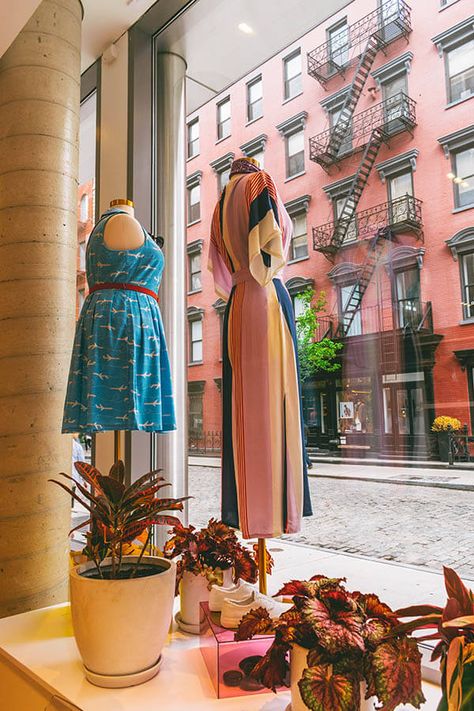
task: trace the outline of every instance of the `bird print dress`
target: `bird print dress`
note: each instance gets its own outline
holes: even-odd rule
[[[69,376],[62,428],[62,432],[85,432],[115,430],[141,430],[151,432],[163,432],[176,429],[174,405],[169,360],[161,315],[157,299],[146,293],[124,288],[101,288],[113,282],[124,287],[130,285],[157,293],[161,280],[164,264],[163,253],[146,231],[143,246],[128,250],[111,250],[104,244],[104,231],[109,218],[124,211],[113,207],[104,213],[90,235],[86,255],[86,270],[89,289],[99,288],[86,296],[77,324]]]
[[[262,170],[248,174],[236,174],[230,179],[215,210],[211,230],[209,261],[217,293],[227,302],[223,328],[223,375],[222,518],[225,523],[241,530],[244,538],[267,538],[300,531],[302,517],[312,514],[304,452],[304,443],[295,322],[291,299],[281,277],[292,232],[292,224],[270,176]]]

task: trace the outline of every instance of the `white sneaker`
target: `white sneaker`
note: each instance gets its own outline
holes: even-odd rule
[[[261,607],[267,609],[272,619],[276,619],[284,612],[288,610],[292,607],[292,603],[282,603],[270,597],[253,590],[250,596],[246,599],[238,601],[230,599],[225,599],[222,607],[220,623],[223,627],[230,629],[236,629],[244,615],[254,609]]]
[[[212,586],[209,597],[209,608],[211,612],[221,612],[223,603],[226,598],[237,601],[248,599],[255,588],[251,584],[239,579],[237,583],[227,587],[216,585]]]

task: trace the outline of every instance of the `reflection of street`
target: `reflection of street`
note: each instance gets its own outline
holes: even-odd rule
[[[453,567],[465,578],[474,578],[474,534],[472,528],[472,513],[474,505],[474,492],[428,486],[416,486],[342,478],[317,478],[318,468],[324,466],[325,476],[332,466],[314,463],[310,485],[314,511],[313,517],[304,521],[301,533],[287,538],[310,545],[377,559],[441,570],[443,564]],[[220,469],[211,467],[190,466],[189,479],[190,494],[196,497],[190,501],[190,522],[197,526],[203,525],[211,516],[220,517]],[[399,480],[413,480],[418,470],[397,468]],[[362,476],[374,467],[364,468],[354,465],[357,475]],[[340,470],[340,465],[332,465],[335,476]]]

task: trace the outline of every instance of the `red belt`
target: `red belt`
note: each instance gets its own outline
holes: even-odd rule
[[[159,297],[157,293],[144,287],[138,285],[127,283],[112,282],[110,283],[97,283],[89,289],[89,293],[92,293],[96,291],[109,289],[122,290],[127,290],[134,291],[147,294],[152,297],[159,303]]]

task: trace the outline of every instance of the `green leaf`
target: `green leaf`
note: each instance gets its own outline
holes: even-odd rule
[[[394,711],[398,705],[403,703],[412,705],[416,708],[420,708],[425,701],[421,688],[421,654],[418,649],[417,643],[415,639],[401,638],[380,644],[371,655],[368,670],[368,696],[376,695],[381,704],[380,711]]]
[[[302,678],[298,684],[301,696],[307,707],[313,711],[360,711],[360,681],[353,676],[336,673],[332,664],[322,664],[317,666],[313,666],[304,670]]]

